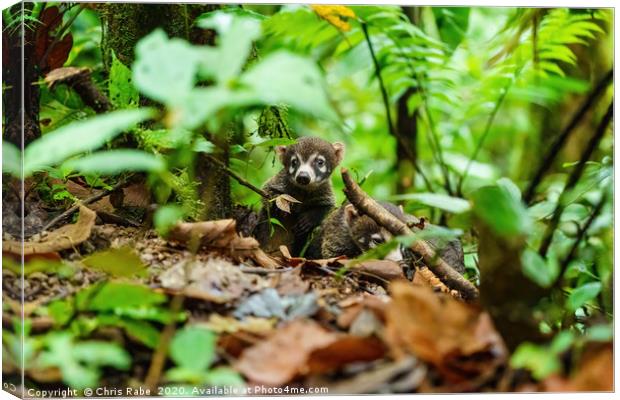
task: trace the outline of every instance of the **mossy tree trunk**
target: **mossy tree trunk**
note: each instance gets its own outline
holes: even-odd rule
[[[147,4],[107,3],[98,6],[102,19],[103,30],[102,53],[105,69],[108,70],[111,64],[112,53],[127,66],[131,66],[135,57],[134,53],[137,42],[157,28],[163,29],[169,36],[182,38],[194,44],[214,44],[214,32],[197,28],[193,25],[196,18],[203,13],[217,9],[218,5],[208,4]],[[200,180],[199,195],[205,207],[202,217],[206,219],[218,219],[230,217],[232,206],[229,177],[216,165],[199,152],[196,162],[196,177]],[[218,151],[212,155],[228,166],[228,137],[222,137],[218,134],[207,132],[203,132],[205,138],[218,145]]]

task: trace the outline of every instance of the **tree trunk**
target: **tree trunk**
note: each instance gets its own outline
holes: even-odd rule
[[[102,57],[106,71],[110,69],[112,52],[114,52],[118,59],[126,65],[130,67],[134,60],[134,52],[137,42],[157,28],[162,28],[169,36],[183,38],[195,44],[212,44],[214,36],[212,32],[197,28],[193,24],[194,20],[203,13],[217,9],[218,5],[208,4],[162,4],[109,3],[97,5],[101,15],[103,31],[102,50]]]
[[[397,134],[403,139],[397,141],[397,147],[396,152],[397,158],[396,165],[398,172],[397,189],[397,193],[404,193],[408,192],[414,187],[415,181],[415,170],[414,165],[417,161],[417,138],[418,128],[417,124],[418,110],[416,109],[410,114],[407,103],[411,96],[416,93],[415,89],[410,88],[398,99],[397,106]],[[409,147],[409,151],[403,148],[404,144]]]
[[[6,88],[3,92],[4,122],[5,129],[4,134],[5,139],[21,148],[40,136],[39,115],[39,99],[40,95],[39,86],[34,84],[38,78],[38,73],[36,64],[34,32],[26,27],[23,38],[21,26],[13,29],[3,31],[3,83]],[[11,11],[22,14],[26,10],[33,7],[33,3],[23,3],[24,11],[21,9],[22,3],[17,3]]]
[[[194,44],[213,44],[215,37],[212,31],[196,28],[193,24],[196,18],[203,13],[217,9],[218,5],[208,4],[152,4],[110,3],[98,6],[103,22],[102,56],[106,70],[110,69],[112,53],[125,65],[131,66],[135,57],[134,51],[137,43],[140,39],[158,28],[162,28],[169,36],[182,38]],[[206,158],[203,154],[199,152],[196,162],[196,176],[200,181],[198,193],[205,207],[202,217],[206,219],[218,219],[230,217],[232,205],[229,176],[219,167]],[[228,166],[228,139],[219,137],[213,134],[205,133],[205,138],[218,145],[219,152],[212,155]]]

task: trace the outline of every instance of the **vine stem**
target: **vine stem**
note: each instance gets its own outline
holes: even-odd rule
[[[529,204],[533,198],[537,188],[546,172],[548,171],[564,144],[575,128],[613,80],[613,68],[601,79],[595,88],[591,93],[584,101],[569,123],[556,139],[550,147],[542,162],[538,168],[524,193],[524,203]]]
[[[604,192],[600,200],[591,213],[586,222],[583,226],[579,228],[576,238],[571,248],[562,262],[560,266],[560,270],[555,282],[554,281],[553,287],[558,288],[567,269],[578,249],[579,245],[593,222],[601,211],[604,205],[607,198],[607,192]]]
[[[361,27],[374,64],[375,74],[378,80],[386,114],[387,123],[390,133],[401,145],[406,152],[408,157],[412,162],[415,169],[421,176],[428,190],[432,192],[432,187],[429,180],[423,172],[417,161],[416,157],[412,154],[408,144],[404,141],[395,128],[392,119],[389,98],[381,73],[381,68],[375,53],[368,31],[368,27],[365,21],[360,20]]]
[[[556,230],[560,220],[561,215],[565,207],[563,201],[569,191],[573,189],[585,169],[585,165],[597,147],[605,133],[613,115],[613,100],[612,100],[594,135],[590,141],[587,147],[583,152],[577,165],[572,171],[562,192],[559,197],[558,202],[553,214],[552,219],[546,229],[539,250],[539,254],[543,257],[545,257],[552,241],[553,235]]]
[[[473,153],[472,154],[467,163],[463,174],[459,180],[457,187],[457,195],[462,197],[462,189],[464,182],[466,179],[473,163],[477,158],[482,147],[490,131],[490,129],[493,124],[497,114],[502,105],[513,82],[512,78],[509,83],[504,88],[502,92],[498,98],[492,111],[488,118],[482,135],[477,143]]]

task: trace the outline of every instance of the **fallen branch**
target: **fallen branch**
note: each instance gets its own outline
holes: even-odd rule
[[[357,208],[362,211],[395,236],[408,236],[413,234],[413,231],[404,223],[380,206],[380,204],[366,194],[352,178],[346,169],[342,169],[341,174],[345,187],[344,192],[349,201]],[[444,261],[430,245],[424,241],[418,240],[411,245],[411,249],[422,256],[425,263],[430,270],[447,286],[458,291],[466,301],[473,300],[478,298],[479,294],[475,286],[461,275],[457,271]]]
[[[271,198],[265,191],[255,186],[251,183],[243,178],[233,171],[221,161],[210,155],[205,156],[212,162],[220,167],[223,171],[225,173],[234,179],[240,184],[248,188],[258,194],[262,197],[266,199],[270,200]]]
[[[47,231],[61,221],[69,217],[81,207],[79,206],[90,204],[99,200],[113,192],[122,188],[130,183],[129,180],[121,180],[115,185],[110,189],[102,191],[82,201],[78,201],[71,207],[56,217],[54,218],[43,227],[42,231]]]

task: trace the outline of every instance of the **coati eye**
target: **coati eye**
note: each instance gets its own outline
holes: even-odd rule
[[[317,165],[317,166],[321,167],[325,165],[325,160],[322,158],[317,158],[315,161],[315,162]]]
[[[298,162],[297,158],[294,158],[291,160],[291,164],[293,167],[297,167],[298,163]]]

